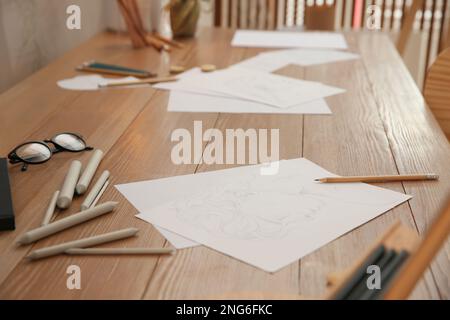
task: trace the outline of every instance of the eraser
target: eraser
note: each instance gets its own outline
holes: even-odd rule
[[[7,159],[3,158],[0,158],[0,230],[15,230],[15,219],[12,201],[12,199],[9,178],[7,163]]]

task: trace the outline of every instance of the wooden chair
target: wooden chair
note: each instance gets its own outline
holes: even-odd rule
[[[214,22],[215,26],[219,26],[229,28],[252,29],[276,29],[278,25],[277,22],[281,16],[281,6],[283,1],[271,0],[248,0],[244,1],[238,0],[215,0],[215,9]]]
[[[305,0],[215,0],[215,6],[214,25],[229,28],[252,29],[263,29],[267,30],[280,29],[288,27],[299,27],[314,30],[333,30],[335,26],[334,18],[335,14],[335,5],[330,5],[326,4],[320,5],[307,5]]]
[[[450,40],[448,29],[450,23],[447,13],[450,8],[446,0],[334,0],[330,1],[284,0],[215,0],[215,26],[248,29],[279,29],[285,27],[301,27],[314,30],[336,30],[367,29],[366,22],[370,14],[367,9],[369,6],[376,5],[380,11],[379,19],[381,31],[388,32],[400,32],[397,45],[400,52],[404,51],[410,34],[417,19],[418,11],[420,22],[418,28],[422,30],[427,29],[430,33],[437,32],[440,36],[440,48],[445,48],[446,43]]]
[[[424,89],[424,96],[427,103],[448,139],[450,140],[450,48],[443,51],[429,69],[426,77]]]

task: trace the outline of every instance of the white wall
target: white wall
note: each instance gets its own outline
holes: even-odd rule
[[[0,92],[2,92],[35,71],[44,66],[68,50],[89,38],[106,27],[104,9],[104,2],[112,0],[0,0]],[[78,4],[81,8],[81,17],[82,21],[81,30],[67,30],[66,25],[66,7],[71,4]]]

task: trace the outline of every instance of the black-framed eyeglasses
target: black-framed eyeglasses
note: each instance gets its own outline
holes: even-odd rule
[[[81,152],[87,150],[93,150],[93,148],[88,146],[82,136],[76,133],[65,132],[55,135],[53,138],[42,141],[32,141],[21,144],[12,150],[8,155],[9,162],[12,164],[23,163],[21,170],[26,171],[29,164],[40,164],[49,160],[54,153],[58,153],[63,151],[74,152]],[[47,144],[53,144],[52,148]]]

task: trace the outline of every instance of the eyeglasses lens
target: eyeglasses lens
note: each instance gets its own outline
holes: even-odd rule
[[[37,163],[42,162],[47,160],[51,157],[51,153],[50,149],[46,146],[42,144],[36,143],[31,143],[23,145],[16,150],[16,155],[23,160],[28,162],[31,163]]]
[[[54,142],[64,148],[71,151],[81,151],[85,149],[86,145],[84,141],[76,135],[64,133],[65,134],[60,134],[53,138],[53,142]]]

